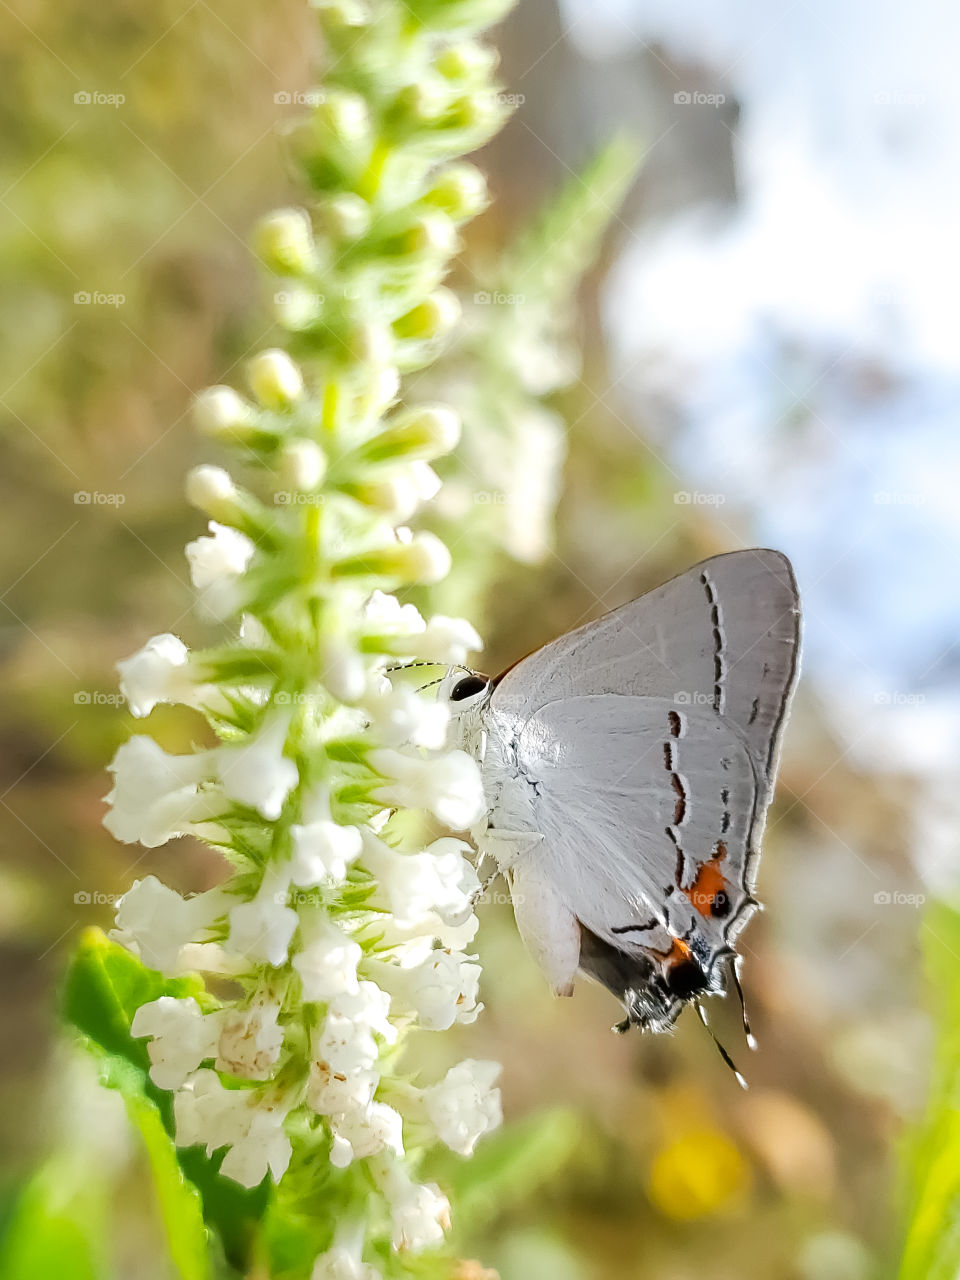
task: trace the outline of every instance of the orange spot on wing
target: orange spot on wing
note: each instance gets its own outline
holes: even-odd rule
[[[715,845],[713,858],[700,867],[693,883],[687,888],[680,887],[699,914],[706,917],[726,914],[729,909],[730,898],[727,889],[727,882],[720,865],[727,856],[727,847],[721,840]]]

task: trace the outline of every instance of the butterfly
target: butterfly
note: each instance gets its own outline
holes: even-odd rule
[[[482,853],[492,855],[508,881],[519,932],[557,994],[571,994],[578,971],[602,984],[621,1001],[626,1016],[616,1029],[670,1030],[686,1003],[694,1003],[706,1024],[701,998],[740,988],[736,940],[758,905],[754,892],[760,843],[777,773],[780,742],[799,668],[800,610],[796,581],[788,558],[776,551],[754,548],[711,557],[649,593],[541,647],[493,679],[461,667],[446,673],[436,695],[450,707],[452,740],[479,761],[488,810],[473,834]]]

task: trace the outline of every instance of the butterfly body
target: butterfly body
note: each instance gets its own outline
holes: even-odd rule
[[[797,672],[800,608],[790,564],[776,551],[749,551],[714,557],[638,600],[545,646],[494,680],[450,675],[441,690],[454,712],[455,739],[480,762],[489,811],[474,833],[481,851],[492,854],[509,880],[519,930],[557,993],[570,993],[578,970],[603,984],[622,1001],[628,1022],[653,1031],[669,1030],[685,1003],[725,991],[739,933],[757,906],[753,893],[760,838],[775,776],[779,739]]]

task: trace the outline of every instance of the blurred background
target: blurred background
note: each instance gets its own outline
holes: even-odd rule
[[[451,472],[441,515],[461,571],[430,603],[469,613],[487,639],[490,671],[715,552],[756,544],[780,547],[795,564],[806,615],[804,676],[789,728],[758,888],[767,908],[743,937],[746,993],[761,1049],[742,1050],[733,1009],[713,1015],[752,1088],[742,1094],[692,1016],[669,1039],[609,1034],[618,1009],[606,993],[582,983],[572,1001],[554,1002],[519,942],[499,885],[481,910],[486,1012],[478,1023],[416,1052],[503,1060],[505,1105],[531,1155],[504,1197],[468,1206],[466,1248],[510,1280],[863,1280],[892,1273],[900,1237],[898,1143],[923,1111],[931,1042],[919,965],[924,899],[950,890],[960,872],[958,762],[960,345],[957,339],[960,101],[954,69],[960,19],[944,0],[879,9],[865,2],[524,0],[497,37],[516,116],[483,157],[496,203],[469,231],[458,278],[468,321],[459,344],[410,391],[455,398],[468,423],[465,461]],[[121,1109],[56,1031],[56,985],[83,926],[110,923],[112,899],[149,870],[186,892],[218,879],[217,859],[187,840],[139,856],[101,830],[104,766],[132,724],[115,690],[114,664],[160,630],[200,639],[181,547],[201,526],[180,495],[184,470],[207,454],[186,420],[192,395],[210,382],[237,381],[243,358],[271,339],[270,301],[245,242],[258,215],[299,198],[276,137],[311,85],[312,21],[299,2],[21,0],[2,11],[0,210],[0,510],[0,661],[4,687],[0,750],[0,955],[6,1011],[0,1058],[0,1213],[39,1181],[61,1189],[79,1218],[106,1222],[103,1276],[170,1280],[144,1172]],[[161,708],[186,746],[196,725]]]

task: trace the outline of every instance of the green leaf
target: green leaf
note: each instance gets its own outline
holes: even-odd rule
[[[0,1274],[6,1280],[40,1280],[44,1277],[55,1277],[59,1280],[104,1280],[108,1272],[103,1242],[107,1237],[101,1184],[73,1162],[60,1158],[50,1161],[36,1174],[21,1194],[0,1244]]]
[[[960,1272],[960,911],[938,902],[927,914],[923,927],[927,981],[936,998],[937,1044],[932,1085],[926,1120],[907,1150],[907,1161],[911,1183],[911,1211],[899,1275],[901,1280],[954,1280]]]
[[[206,1009],[212,1002],[196,974],[169,980],[149,969],[124,948],[108,940],[99,929],[86,931],[66,977],[62,1007],[67,1021],[80,1031],[97,1059],[103,1084],[120,1091],[145,1144],[174,1258],[185,1279],[199,1280],[209,1274],[207,1227],[216,1229],[228,1261],[242,1271],[248,1265],[253,1229],[265,1211],[269,1193],[267,1184],[249,1191],[218,1173],[222,1155],[210,1159],[200,1147],[178,1149],[175,1145],[172,1094],[155,1086],[148,1076],[149,1062],[145,1041],[131,1036],[130,1025],[138,1007],[163,995],[195,998]]]

